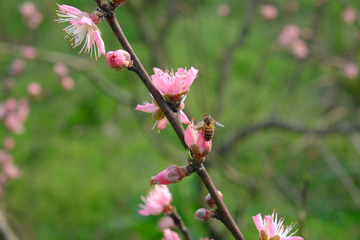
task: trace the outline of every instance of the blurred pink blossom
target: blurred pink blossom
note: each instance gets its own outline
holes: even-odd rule
[[[277,213],[273,212],[272,216],[268,215],[266,215],[264,221],[262,218],[260,213],[257,215],[252,217],[255,225],[259,232],[259,239],[262,240],[274,239],[283,240],[303,240],[303,238],[301,237],[293,236],[297,231],[289,235],[290,232],[295,225],[293,222],[290,226],[286,226],[286,228],[283,226],[284,218],[279,219],[279,222],[277,218]]]
[[[212,140],[208,141],[205,140],[204,136],[204,132],[201,130],[197,130],[193,122],[191,122],[187,127],[184,136],[185,141],[188,147],[192,150],[194,158],[197,159],[201,159],[205,157],[211,150],[212,144]]]
[[[28,86],[28,92],[31,96],[36,97],[40,95],[42,90],[41,85],[39,83],[33,82],[34,83],[30,83]]]
[[[101,55],[105,55],[105,48],[104,43],[102,39],[100,30],[97,26],[98,22],[100,21],[100,17],[96,14],[83,12],[76,8],[71,6],[65,5],[57,5],[61,11],[57,10],[57,14],[60,18],[55,22],[60,23],[68,22],[71,24],[62,30],[67,34],[63,39],[70,39],[72,49],[73,48],[78,47],[85,38],[85,42],[80,52],[81,53],[85,48],[85,52],[89,53],[91,58],[94,54],[96,61]]]
[[[23,16],[26,23],[30,28],[35,29],[36,29],[41,22],[43,18],[42,14],[38,12],[38,10],[36,6],[33,2],[24,2],[20,7],[20,12]]]
[[[11,163],[7,163],[3,165],[3,172],[8,178],[13,179],[19,178],[20,174],[20,172],[18,168]]]
[[[128,68],[128,67],[132,66],[132,63],[130,54],[126,51],[119,49],[120,50],[106,52],[108,53],[106,55],[106,60],[109,66],[110,67],[118,71],[119,71],[124,68]]]
[[[309,53],[309,51],[306,42],[302,41],[304,40],[297,39],[297,40],[292,42],[291,47],[292,52],[295,57],[301,59],[308,57]]]
[[[36,55],[36,51],[35,48],[34,48],[30,46],[24,46],[22,49],[22,54],[24,58],[29,59],[34,59]]]
[[[357,65],[353,63],[347,63],[342,66],[343,70],[343,73],[345,77],[351,80],[352,80],[356,79],[359,73],[359,69]]]
[[[143,201],[145,205],[141,204],[138,206],[142,209],[138,210],[139,214],[147,216],[148,215],[158,215],[164,212],[169,212],[172,208],[171,204],[170,204],[172,200],[172,196],[167,186],[165,185],[155,185],[154,189],[151,189],[148,193],[147,198],[143,197],[141,198]]]
[[[230,15],[231,11],[231,9],[229,5],[227,4],[222,4],[218,6],[217,10],[217,14],[222,17],[228,17],[226,16]]]
[[[16,80],[12,77],[8,77],[4,79],[2,83],[2,84],[4,91],[8,91],[13,88],[14,84],[15,86]]]
[[[60,80],[61,82],[62,87],[66,90],[70,90],[74,88],[74,81],[71,77],[67,76],[69,77],[65,77]]]
[[[170,228],[174,228],[177,226],[174,223],[173,219],[169,216],[165,216],[161,218],[160,218],[157,224],[158,225],[160,229]]]
[[[13,138],[9,137],[7,137],[4,142],[4,149],[7,151],[11,151],[15,146],[15,140]]]
[[[300,29],[297,25],[286,25],[279,36],[279,41],[282,46],[290,46],[293,41],[299,39]]]
[[[294,12],[298,11],[299,7],[299,5],[298,1],[292,0],[288,2],[287,7],[288,11],[293,12]]]
[[[346,7],[342,14],[343,14],[343,21],[348,24],[351,24],[355,22],[356,18],[356,12],[353,8],[349,7]]]
[[[278,11],[276,7],[276,6],[268,4],[269,5],[261,5],[260,8],[260,12],[263,17],[268,20],[271,20],[277,17],[278,15]]]
[[[16,100],[10,98],[10,99],[6,100],[4,104],[2,104],[3,108],[2,118],[6,127],[11,131],[12,131],[17,134],[21,134],[24,130],[23,125],[27,118],[29,111],[29,107],[27,101],[25,100],[16,101]]]
[[[150,184],[150,186],[157,184],[163,184],[167,185],[172,183],[176,183],[182,180],[186,175],[182,168],[175,165],[170,165],[170,166],[161,172],[156,175],[157,176],[151,177]]]
[[[8,179],[8,178],[4,173],[0,173],[0,184],[2,184],[2,185],[6,184],[6,183]]]
[[[142,111],[148,113],[153,113],[152,116],[152,117],[156,122],[158,129],[160,130],[165,128],[167,124],[167,119],[162,111],[158,106],[155,100],[153,98],[152,103],[146,102],[148,101],[144,102],[144,105],[139,105],[139,103],[135,109],[136,110]],[[190,122],[189,120],[183,111],[180,110],[180,118],[181,122],[187,124]],[[183,109],[184,108],[184,104],[182,104],[181,109]],[[152,130],[154,128],[153,126]]]
[[[68,67],[67,67],[63,64],[59,62],[57,63],[55,63],[53,67],[53,70],[58,77],[61,78],[68,76],[69,71]]]
[[[10,75],[18,75],[20,74],[25,70],[26,66],[26,62],[24,60],[20,59],[16,59],[11,65],[9,71]]]
[[[161,240],[181,240],[181,239],[177,233],[169,229],[165,229],[163,230],[164,234],[164,238]]]

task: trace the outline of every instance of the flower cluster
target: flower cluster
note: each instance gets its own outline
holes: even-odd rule
[[[65,39],[69,39],[72,48],[78,47],[85,38],[85,42],[79,53],[81,53],[85,48],[85,52],[90,53],[90,58],[94,54],[96,61],[101,55],[101,54],[105,55],[105,48],[104,43],[102,39],[100,30],[96,25],[101,21],[103,17],[102,13],[95,11],[93,13],[89,13],[83,12],[76,8],[71,6],[65,5],[58,5],[59,9],[56,14],[60,17],[56,22],[57,23],[69,22],[71,24],[63,29],[66,34]]]
[[[289,49],[295,57],[300,59],[307,58],[309,54],[309,51],[306,42],[300,39],[300,28],[296,25],[286,25],[279,36],[279,41],[280,45]]]
[[[182,111],[185,106],[183,103],[191,85],[197,76],[198,70],[192,67],[188,70],[181,68],[178,69],[177,72],[169,71],[168,70],[164,71],[158,68],[153,69],[155,74],[151,76],[153,83],[158,90],[162,95],[169,105],[172,110],[176,112],[179,111],[180,113],[180,119],[182,123],[187,124],[190,122],[184,112]],[[159,130],[165,128],[167,124],[167,119],[162,111],[157,104],[153,98],[152,103],[144,102],[144,105],[137,105],[136,110],[138,110],[149,113],[153,113],[152,117],[156,122],[157,126]]]
[[[29,106],[27,100],[21,99],[23,100],[16,101],[15,99],[9,98],[4,103],[0,103],[0,120],[2,120],[7,128],[11,131],[17,134],[21,134],[24,130],[23,124],[27,119],[29,111]]]
[[[6,138],[4,142],[4,148],[0,150],[0,166],[2,170],[2,172],[0,172],[0,194],[1,196],[4,192],[4,188],[3,187],[7,182],[10,179],[15,179],[19,177],[20,176],[20,172],[18,168],[13,164],[13,158],[8,152],[14,148],[15,142],[12,138]]]
[[[290,226],[288,226],[284,227],[283,223],[285,219],[282,218],[278,220],[277,215],[277,213],[273,212],[274,213],[270,216],[271,215],[266,215],[264,221],[262,218],[260,213],[257,215],[253,217],[253,220],[255,225],[259,232],[259,239],[262,240],[274,239],[281,240],[303,240],[303,237],[293,236],[297,231],[289,235],[290,232],[295,225],[293,222]]]
[[[20,7],[20,12],[23,16],[24,22],[32,29],[36,29],[43,19],[43,18],[42,14],[38,12],[38,10],[36,6],[33,2],[24,2]]]

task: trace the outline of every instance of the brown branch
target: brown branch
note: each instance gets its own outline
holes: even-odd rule
[[[297,125],[292,125],[284,122],[280,120],[273,119],[269,119],[261,123],[256,124],[256,125],[245,128],[239,132],[236,136],[231,139],[226,143],[218,150],[217,149],[217,154],[221,154],[226,152],[230,150],[237,142],[254,133],[265,129],[272,128],[277,128],[290,131],[301,134],[314,134],[319,136],[333,134],[337,133],[338,134],[348,134],[352,133],[357,130],[360,130],[360,125],[352,125],[344,127],[337,127],[322,129],[310,129]]]
[[[154,98],[163,112],[174,129],[185,149],[188,148],[184,140],[184,130],[180,121],[179,113],[176,113],[172,111],[165,101],[162,96],[153,84],[149,76],[142,65],[126,38],[113,12],[108,12],[106,19],[123,48],[130,54],[133,61],[133,67],[128,69],[137,74]],[[217,190],[215,186],[202,163],[197,171],[198,174],[204,183],[207,188],[209,192],[212,196],[217,206],[223,223],[230,231],[237,240],[245,240],[245,239],[230,214],[221,198],[218,195]],[[99,7],[101,8],[101,4],[100,0],[95,0]]]
[[[168,214],[168,216],[169,216],[173,219],[174,223],[181,232],[185,238],[187,240],[191,240],[191,238],[187,229],[180,216],[177,212],[175,208],[174,208],[172,213]]]

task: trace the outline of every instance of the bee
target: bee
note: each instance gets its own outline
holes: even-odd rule
[[[215,124],[219,126],[224,127],[224,125],[214,120],[209,114],[205,113],[202,117],[202,121],[196,124],[196,127],[198,130],[203,129],[204,133],[204,137],[206,141],[210,141],[213,137],[215,129]]]

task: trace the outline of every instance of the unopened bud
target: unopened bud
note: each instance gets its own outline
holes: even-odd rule
[[[150,178],[152,179],[150,181],[150,186],[157,184],[163,184],[167,185],[172,183],[176,183],[182,180],[186,175],[182,168],[175,165],[170,165],[170,166],[155,176]]]
[[[34,82],[28,85],[28,93],[33,97],[38,97],[41,93],[42,89],[40,84],[35,82]]]
[[[211,195],[210,196],[210,192],[205,198],[206,203],[208,204],[210,208],[215,209],[216,207],[216,205]],[[223,198],[223,196],[221,192],[219,190],[218,193],[220,196],[222,200]]]
[[[200,222],[203,222],[208,220],[212,218],[213,213],[211,211],[204,208],[202,208],[198,209],[195,213],[195,219]]]
[[[123,50],[118,50],[114,51],[109,51],[106,55],[106,59],[109,66],[114,69],[118,71],[122,70],[120,69],[131,67],[132,65],[131,57],[129,53]]]

